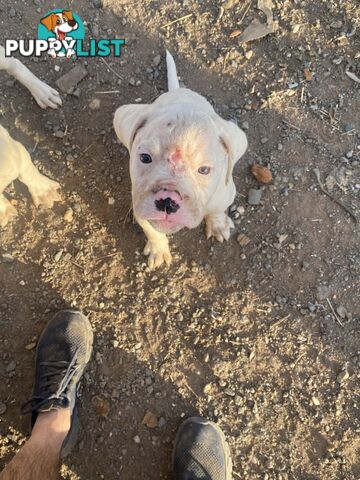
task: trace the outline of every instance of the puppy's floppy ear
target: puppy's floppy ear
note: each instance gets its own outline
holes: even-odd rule
[[[220,118],[222,127],[220,131],[220,141],[224,147],[227,152],[228,156],[228,162],[225,180],[225,184],[227,185],[231,177],[233,170],[233,168],[236,163],[246,151],[248,145],[247,138],[245,134],[236,124],[231,121],[226,121]]]
[[[113,125],[116,133],[119,139],[127,148],[130,152],[133,143],[138,132],[146,123],[150,115],[151,105],[143,104],[130,104],[119,107],[115,113]]]
[[[64,10],[63,9],[62,14],[67,17],[68,20],[73,20],[73,15],[72,11],[68,11]]]
[[[50,31],[52,31],[55,25],[56,20],[57,16],[53,13],[52,13],[47,16],[41,19],[40,22],[42,24]]]

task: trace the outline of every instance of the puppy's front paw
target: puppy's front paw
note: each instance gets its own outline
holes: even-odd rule
[[[165,240],[151,241],[149,240],[144,250],[144,254],[149,256],[148,261],[148,266],[150,270],[158,267],[164,263],[170,265],[172,259],[171,254],[169,248],[167,239]]]
[[[17,215],[17,211],[4,196],[0,195],[0,227],[4,227],[7,225],[9,221]]]
[[[62,105],[62,101],[60,96],[57,91],[38,79],[36,79],[29,87],[32,94],[38,104],[41,108],[45,109],[49,107],[56,109],[57,107]]]
[[[41,179],[36,181],[33,185],[28,185],[33,201],[34,205],[37,207],[42,205],[46,208],[52,208],[55,201],[56,202],[61,201],[61,196],[59,192],[60,186],[58,183],[42,175],[41,174]]]
[[[219,242],[223,242],[224,240],[228,240],[230,237],[230,231],[234,226],[233,221],[224,213],[220,214],[213,214],[206,216],[205,220],[206,224],[206,235],[207,239],[211,238],[212,236],[216,238]]]

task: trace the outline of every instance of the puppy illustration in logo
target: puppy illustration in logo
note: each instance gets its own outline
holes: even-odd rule
[[[74,39],[66,34],[78,29],[78,24],[74,18],[72,11],[63,10],[62,12],[55,13],[53,12],[40,20],[41,24],[45,26],[49,31],[55,34],[57,40],[62,42],[65,40],[70,41]],[[69,58],[76,53],[72,48],[67,49],[66,53],[63,51],[56,52],[55,48],[49,48],[48,53],[51,57],[55,58],[56,56],[63,57],[66,55],[68,59]]]

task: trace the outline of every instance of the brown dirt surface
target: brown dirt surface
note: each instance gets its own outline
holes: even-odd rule
[[[80,61],[89,73],[80,84],[80,97],[64,96],[62,110],[42,111],[23,87],[0,73],[0,123],[28,148],[39,170],[60,182],[64,201],[49,211],[36,210],[26,190],[17,182],[5,191],[20,212],[17,218],[0,233],[0,468],[9,461],[29,433],[28,418],[20,418],[19,407],[31,394],[36,340],[53,313],[65,307],[79,308],[88,315],[96,333],[93,358],[82,383],[80,403],[81,441],[62,467],[62,479],[170,479],[172,443],[181,420],[191,414],[203,414],[218,422],[225,433],[233,455],[234,479],[263,480],[360,480],[359,228],[346,211],[321,191],[313,171],[316,166],[328,191],[359,215],[360,173],[360,86],[344,73],[348,70],[360,77],[360,17],[358,0],[274,0],[275,33],[243,45],[231,32],[244,30],[254,18],[266,21],[256,2],[200,0],[89,1],[63,2],[61,7],[73,8],[88,25],[88,36],[126,38],[127,44],[122,58],[105,60],[121,77],[116,76],[100,58],[81,60],[24,59],[24,63],[50,85]],[[174,235],[170,242],[174,260],[171,267],[148,272],[142,251],[146,239],[131,217],[131,192],[127,151],[118,144],[111,123],[116,107],[137,101],[150,102],[166,89],[165,47],[173,53],[182,82],[207,97],[223,117],[234,120],[247,131],[250,148],[234,170],[238,194],[231,213],[237,226],[228,242],[205,241],[204,227]],[[40,16],[59,5],[53,2],[0,0],[0,44],[7,38],[34,38]],[[249,170],[254,162],[269,167],[274,178],[272,184],[260,187]],[[262,188],[261,204],[250,206],[247,199],[250,188]],[[148,410],[159,419],[156,428],[149,428],[143,420]],[[242,245],[236,240],[241,233],[251,240]],[[163,28],[166,23],[190,14],[186,19]],[[92,110],[88,105],[98,98],[100,107]],[[64,215],[70,207],[74,215]]]

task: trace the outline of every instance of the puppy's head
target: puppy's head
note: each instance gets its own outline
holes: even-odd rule
[[[114,127],[120,140],[130,151],[130,171],[132,183],[133,209],[136,215],[149,221],[156,229],[165,233],[173,233],[184,227],[193,228],[199,225],[207,211],[207,206],[215,197],[220,199],[232,177],[233,166],[247,148],[246,136],[234,123],[225,121],[215,114],[206,115],[191,108],[179,110],[173,107],[161,107],[155,105],[129,105],[121,107],[115,112]]]
[[[41,19],[41,24],[43,24],[48,30],[58,34],[60,40],[64,39],[66,35],[65,34],[72,31],[77,29],[78,25],[76,21],[73,17],[72,11],[66,11],[64,10],[60,13],[52,13],[45,17]]]

